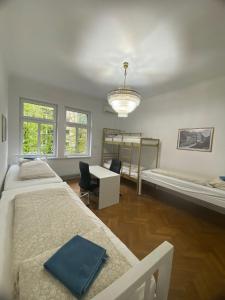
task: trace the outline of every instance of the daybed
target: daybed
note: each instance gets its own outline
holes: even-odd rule
[[[167,300],[173,252],[173,246],[166,241],[140,262],[121,241],[87,208],[76,194],[70,188],[66,183],[52,184],[22,188],[3,192],[0,205],[0,296],[6,293],[10,299],[15,295],[15,299],[75,299],[69,291],[43,269],[43,263],[50,256],[63,244],[74,235],[79,234],[105,247],[110,257],[109,265],[103,268],[96,280],[91,287],[84,299],[104,300],[109,299],[151,299]],[[157,279],[152,275],[158,271]],[[9,272],[13,265],[13,274]]]
[[[224,186],[224,188],[215,188],[219,186],[216,179],[216,181],[211,178],[206,178],[198,177],[178,172],[158,169],[154,169],[150,170],[142,170],[139,187],[139,194],[141,194],[142,186],[142,182],[146,181],[154,184],[193,198],[198,199],[204,202],[212,204],[215,208],[219,207],[224,209],[218,211],[223,212],[225,208],[225,183],[223,184],[221,180],[221,186]]]
[[[33,185],[40,185],[45,184],[62,182],[62,180],[52,169],[47,163],[47,162],[36,160],[38,161],[25,162],[27,163],[21,164],[14,164],[10,166],[8,171],[6,175],[4,186],[4,190],[9,190],[14,189],[21,188]],[[20,172],[22,167],[25,167],[29,170],[26,172],[26,176],[22,178],[20,178]],[[44,167],[44,172],[47,170],[47,173],[42,173],[39,172],[43,170]],[[30,166],[30,168],[26,167],[29,166]],[[39,175],[41,174],[42,176]]]

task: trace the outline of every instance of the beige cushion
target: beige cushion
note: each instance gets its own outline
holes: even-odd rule
[[[56,176],[52,169],[51,169],[47,163],[41,160],[34,160],[36,161],[32,161],[24,163],[21,164],[19,174],[19,179],[22,180],[38,179],[43,178],[55,177]]]
[[[43,266],[44,262],[56,252],[58,248],[43,253],[36,257],[25,261],[20,265],[19,276],[19,289],[20,299],[27,300],[31,299],[34,300],[48,300],[52,299],[59,300],[63,299],[65,300],[76,299],[66,287],[45,270]],[[128,271],[131,266],[126,259],[117,249],[107,236],[103,229],[98,228],[82,236],[105,248],[109,257],[107,262],[103,267],[88,291],[82,299],[90,299],[107,287],[118,278]]]
[[[31,162],[33,160],[23,158],[19,158],[18,163],[20,166],[25,163]]]
[[[218,189],[225,190],[225,181],[224,181],[219,178],[215,178],[215,179],[209,182],[209,184],[213,187]]]

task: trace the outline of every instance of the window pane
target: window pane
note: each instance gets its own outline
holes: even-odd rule
[[[72,127],[66,127],[66,154],[68,155],[72,155],[76,153],[76,128]]]
[[[67,110],[66,113],[66,121],[69,122],[74,123],[85,124],[86,126],[87,122],[87,118],[88,118],[87,114],[78,112],[71,111]]]
[[[54,152],[54,126],[51,124],[40,124],[40,154],[47,154],[45,155],[53,154]]]
[[[78,131],[78,138],[77,153],[82,154],[88,153],[87,152],[87,129],[85,128],[79,128]]]
[[[38,124],[33,122],[23,122],[23,153],[26,154],[37,154],[38,152]]]
[[[31,117],[43,119],[54,120],[54,107],[47,106],[39,104],[29,103],[24,103],[23,110],[23,115],[27,117]]]

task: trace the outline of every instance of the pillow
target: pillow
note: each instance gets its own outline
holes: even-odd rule
[[[60,248],[56,248],[45,252],[35,257],[25,260],[20,264],[19,273],[18,291],[21,299],[44,300],[52,299],[57,300],[65,299],[66,300],[72,300],[76,299],[67,288],[46,271],[43,266],[44,262],[56,252]],[[104,230],[100,228],[98,228],[84,235],[84,237],[105,248],[109,257],[91,287],[82,299],[91,299],[111,284],[129,270],[131,266],[127,259],[118,250],[106,234]]]
[[[52,169],[50,168],[48,164],[41,160],[34,160],[36,161],[32,161],[24,163],[20,166],[19,175],[19,179],[22,180],[26,180],[37,179],[54,177],[56,176]]]
[[[21,165],[28,162],[33,161],[33,159],[25,158],[19,158],[18,163],[20,165]]]
[[[219,178],[217,178],[213,180],[208,183],[213,187],[218,189],[225,190],[225,181],[224,181]]]

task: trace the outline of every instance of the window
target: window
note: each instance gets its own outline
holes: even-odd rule
[[[65,144],[65,155],[68,156],[83,156],[90,155],[90,131],[91,117],[89,112],[81,111],[70,108],[66,108],[65,111],[66,126],[65,131],[66,129]]]
[[[21,102],[21,150],[22,154],[36,156],[36,155],[41,156],[55,156],[56,152],[55,150],[56,140],[56,106],[54,105],[44,103],[30,100],[26,100],[22,99]]]

